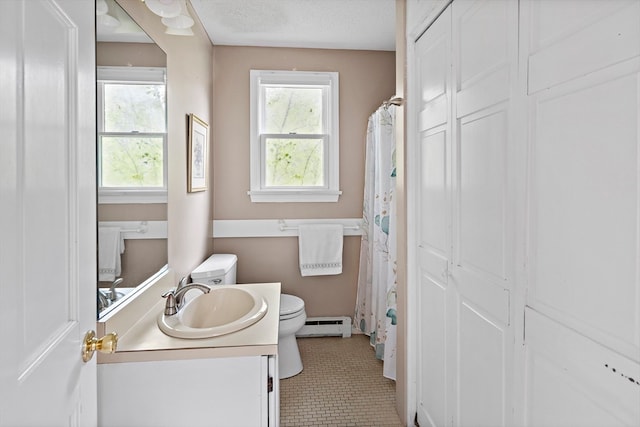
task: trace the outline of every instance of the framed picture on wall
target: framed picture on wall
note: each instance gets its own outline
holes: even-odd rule
[[[187,170],[188,176],[187,192],[195,192],[207,190],[208,160],[208,142],[209,138],[208,131],[208,124],[193,114],[188,114],[188,166]]]

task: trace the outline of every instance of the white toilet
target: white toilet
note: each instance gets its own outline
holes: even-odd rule
[[[295,335],[305,324],[306,316],[304,301],[298,297],[286,294],[281,294],[280,303],[280,311],[278,353],[278,360],[279,378],[283,379],[291,377],[301,372],[303,367]],[[192,281],[206,284],[211,286],[236,283],[236,276],[237,256],[233,254],[213,254],[191,273]]]
[[[287,294],[281,294],[280,303],[279,337],[278,348],[278,356],[279,378],[282,379],[291,377],[301,372],[303,367],[295,335],[304,325],[307,317],[305,310],[304,301],[299,297]]]

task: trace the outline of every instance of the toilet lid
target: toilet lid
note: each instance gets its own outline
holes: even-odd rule
[[[285,294],[281,294],[280,301],[280,316],[287,316],[298,312],[304,309],[304,302],[301,298],[291,295]]]

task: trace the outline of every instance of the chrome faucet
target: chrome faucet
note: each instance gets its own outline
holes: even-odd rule
[[[165,306],[164,313],[165,315],[170,316],[175,315],[182,307],[184,303],[184,296],[190,289],[198,289],[204,293],[209,293],[211,289],[209,286],[197,283],[179,285],[175,290],[170,290],[163,294],[162,297],[167,299]],[[182,283],[183,278],[179,283]]]
[[[107,298],[112,302],[116,300],[117,298],[117,293],[115,289],[115,288],[123,282],[123,278],[118,278],[113,281],[111,286],[109,290],[105,293]]]

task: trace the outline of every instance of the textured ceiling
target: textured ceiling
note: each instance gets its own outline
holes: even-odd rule
[[[395,0],[189,0],[214,45],[266,46],[343,49],[384,50],[391,51],[395,50]]]

